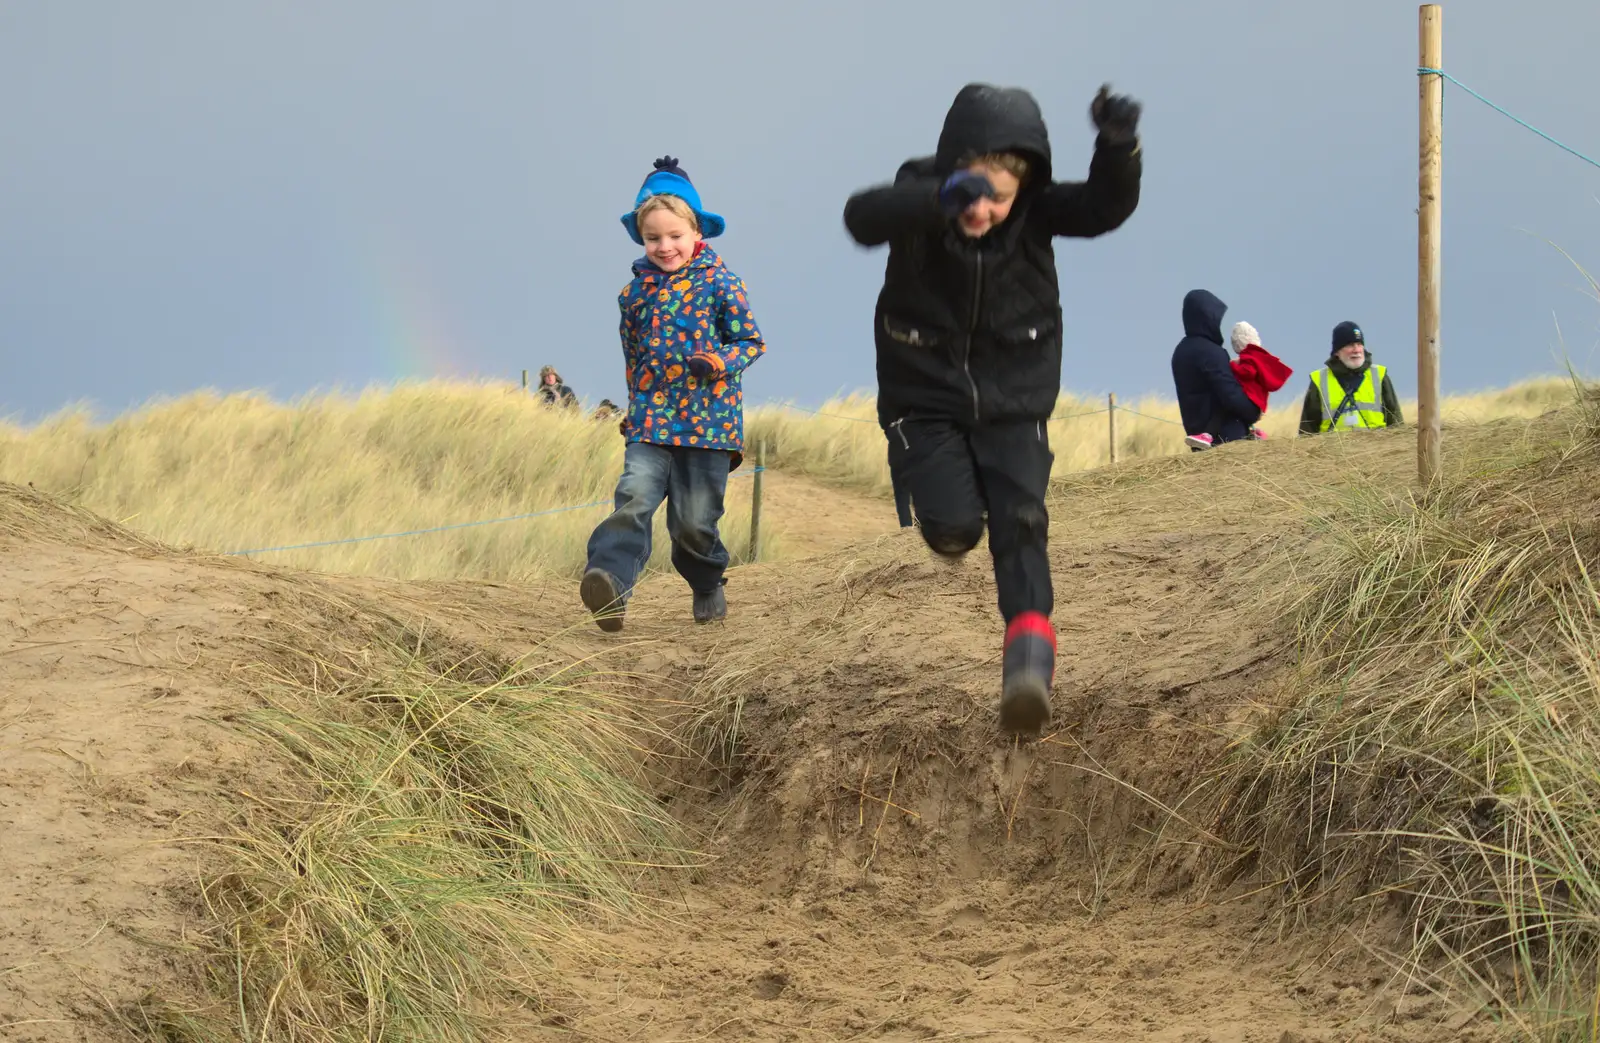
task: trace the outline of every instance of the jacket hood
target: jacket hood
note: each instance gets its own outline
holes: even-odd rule
[[[1258,345],[1251,344],[1245,346],[1239,354],[1239,359],[1234,365],[1242,368],[1253,375],[1266,391],[1273,392],[1282,388],[1294,371],[1279,359]]]
[[[1182,313],[1185,335],[1193,337],[1200,337],[1222,345],[1224,341],[1221,325],[1228,306],[1209,290],[1197,289],[1189,292],[1184,299]]]
[[[1026,154],[1033,164],[1029,184],[1047,184],[1051,179],[1051,153],[1047,130],[1040,107],[1034,97],[1025,89],[1000,87],[971,82],[960,90],[947,113],[939,139],[935,160],[936,171],[942,177],[947,176],[968,156],[1007,152]]]

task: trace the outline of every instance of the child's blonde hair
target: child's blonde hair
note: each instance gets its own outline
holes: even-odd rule
[[[679,196],[668,194],[656,194],[645,199],[635,210],[635,220],[641,227],[645,216],[657,210],[665,210],[686,221],[697,232],[701,231],[698,217],[688,203]]]
[[[1026,182],[1032,169],[1032,165],[1027,157],[1017,153],[1004,152],[1006,153],[992,153],[969,158],[960,165],[965,168],[981,164],[1012,174],[1020,182]]]

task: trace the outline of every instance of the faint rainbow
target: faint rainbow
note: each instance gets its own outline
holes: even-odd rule
[[[361,303],[362,325],[370,330],[367,340],[371,380],[382,383],[464,377],[470,369],[464,339],[451,321],[440,282],[413,241],[406,241],[389,230],[364,237],[363,246],[353,251],[352,262]]]

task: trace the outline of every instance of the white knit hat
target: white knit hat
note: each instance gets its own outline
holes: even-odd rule
[[[1246,322],[1239,322],[1233,328],[1231,334],[1231,341],[1233,352],[1238,355],[1245,347],[1253,345],[1260,346],[1260,341],[1258,333],[1254,327]]]

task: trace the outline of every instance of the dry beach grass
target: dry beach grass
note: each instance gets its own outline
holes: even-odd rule
[[[283,404],[255,394],[197,394],[147,405],[100,425],[85,410],[67,410],[29,427],[0,426],[0,479],[49,492],[176,545],[216,552],[269,548],[545,512],[539,517],[416,536],[274,552],[267,560],[300,568],[411,579],[458,578],[514,581],[543,576],[574,576],[583,564],[585,540],[610,500],[624,449],[614,424],[537,407],[528,397],[499,384],[421,383],[346,395],[329,392]],[[748,440],[768,443],[771,465],[785,473],[881,495],[889,489],[884,440],[869,397],[855,396],[824,404],[821,416],[776,406],[750,409]],[[1570,382],[1552,378],[1497,391],[1446,399],[1442,413],[1449,424],[1538,415],[1570,397]],[[1154,398],[1132,402],[1119,418],[1121,458],[1131,460],[1185,454],[1175,404]],[[1107,416],[1099,414],[1052,423],[1057,476],[1107,463]],[[730,481],[724,540],[739,562],[748,551],[752,459]],[[1264,425],[1271,438],[1293,437],[1298,404],[1282,393]],[[1106,406],[1063,393],[1055,413],[1066,418]],[[763,534],[763,558],[780,561],[785,552],[782,532]],[[665,516],[658,516],[655,568],[665,566]]]

